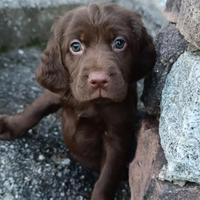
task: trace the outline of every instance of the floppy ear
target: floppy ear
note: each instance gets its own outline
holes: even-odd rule
[[[140,16],[136,14],[135,13],[133,17],[132,15],[132,28],[134,33],[138,35],[136,37],[138,38],[137,43],[137,47],[138,51],[136,65],[134,66],[133,79],[135,81],[140,79],[146,76],[152,69],[155,63],[156,59],[156,53],[152,38],[147,32],[144,26]]]
[[[52,35],[48,42],[47,46],[43,53],[41,61],[41,63],[38,67],[36,73],[36,77],[38,82],[44,87],[53,92],[58,93],[62,93],[62,94],[67,92],[69,88],[69,77],[67,69],[65,68],[63,64],[61,50],[60,43],[62,36],[62,26],[60,18],[53,26],[52,29]]]

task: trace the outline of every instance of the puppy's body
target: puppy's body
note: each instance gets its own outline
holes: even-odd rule
[[[48,90],[23,112],[15,116],[2,116],[0,119],[0,139],[8,139],[19,136],[26,132],[31,127],[38,123],[41,118],[62,108],[62,115],[64,139],[73,156],[84,165],[99,170],[100,174],[92,193],[91,200],[112,200],[119,181],[128,162],[132,141],[134,136],[133,129],[135,118],[137,100],[135,82],[146,74],[152,67],[155,61],[155,52],[151,37],[146,32],[138,15],[115,5],[91,5],[88,7],[82,7],[69,12],[55,23],[53,27],[53,33],[44,52],[41,63],[37,70],[37,78],[40,84]]]
[[[73,155],[78,161],[87,167],[93,168],[98,170],[101,169],[101,163],[105,156],[105,145],[114,142],[115,139],[119,139],[120,144],[115,147],[120,155],[120,151],[126,151],[127,158],[123,160],[125,161],[125,166],[127,163],[126,161],[130,152],[130,141],[134,139],[133,126],[134,126],[136,109],[136,93],[135,88],[132,87],[130,93],[124,101],[120,103],[109,102],[109,100],[102,100],[90,102],[89,104],[82,104],[78,106],[68,106],[64,109],[63,114],[63,122],[64,138],[65,142]],[[113,128],[115,130],[114,135],[112,135]]]

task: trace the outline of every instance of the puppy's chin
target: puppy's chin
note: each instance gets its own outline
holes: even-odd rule
[[[93,91],[93,92],[86,95],[87,94],[78,94],[73,93],[74,98],[79,102],[82,103],[88,102],[99,103],[99,104],[102,103],[119,103],[123,101],[126,97],[127,93],[127,90],[122,91],[119,93],[120,92],[112,93],[108,92],[104,90],[98,91],[100,90],[95,90],[97,91]]]

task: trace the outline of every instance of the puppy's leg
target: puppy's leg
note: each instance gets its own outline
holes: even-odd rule
[[[0,116],[0,139],[11,139],[23,135],[27,130],[31,128],[35,125],[45,116],[49,114],[57,111],[61,106],[61,101],[59,97],[52,93],[48,91],[45,91],[43,95],[38,98],[29,106],[24,110],[24,112],[17,114],[13,116]]]
[[[125,141],[120,141],[120,138],[113,137],[108,135],[105,144],[105,156],[103,160],[102,166],[99,178],[96,183],[93,190],[92,195],[92,200],[114,200],[116,190],[124,172],[126,169],[126,167],[128,159],[128,146],[123,144],[121,144]]]

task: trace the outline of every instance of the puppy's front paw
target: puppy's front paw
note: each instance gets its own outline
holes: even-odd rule
[[[11,118],[12,118],[11,116],[1,115],[0,116],[0,139],[3,140],[7,140],[12,139],[16,137],[16,134],[12,127],[11,122]]]

